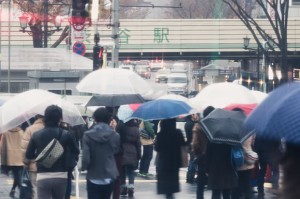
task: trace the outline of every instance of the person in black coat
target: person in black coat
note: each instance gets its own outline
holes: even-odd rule
[[[198,121],[199,123],[199,118],[198,114],[191,114],[193,115],[188,115],[186,118],[186,122],[184,126],[185,131],[186,135],[186,140],[187,138],[186,144],[188,145],[189,149],[189,161],[188,168],[186,176],[186,182],[189,183],[194,183],[197,166],[197,164],[195,160],[195,156],[192,150],[191,145],[193,137],[193,128]]]
[[[236,171],[235,171],[231,161],[231,146],[226,144],[208,143],[207,147],[206,156],[206,168],[208,175],[208,188],[212,189],[212,199],[221,199],[221,194],[223,195],[223,199],[230,199],[230,194],[232,189],[238,187],[238,177]]]
[[[58,127],[62,119],[62,109],[55,105],[51,105],[46,108],[44,118],[45,128],[42,129],[33,134],[28,145],[25,157],[30,160],[35,159],[43,150],[54,138],[58,139],[60,143],[64,149],[63,155],[54,163],[52,167],[48,168],[37,162],[37,191],[38,199],[54,198],[57,199],[64,199],[66,191],[68,171],[70,162],[67,161],[67,149],[69,149],[69,153],[73,155],[75,159],[78,159],[79,151],[78,147],[75,141],[69,132]]]
[[[157,164],[157,194],[165,194],[167,199],[174,199],[173,193],[180,192],[179,179],[179,169],[181,166],[181,147],[185,145],[184,138],[182,132],[178,129],[176,129],[176,119],[168,119],[160,121],[160,131],[156,138],[155,145],[155,149],[158,153]]]

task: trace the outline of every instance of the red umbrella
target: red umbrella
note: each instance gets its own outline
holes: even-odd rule
[[[257,104],[231,104],[227,106],[222,109],[228,110],[232,110],[236,108],[238,108],[244,111],[247,116],[256,108]]]
[[[136,104],[129,104],[129,107],[134,111],[138,109],[141,104],[142,103],[138,103]]]

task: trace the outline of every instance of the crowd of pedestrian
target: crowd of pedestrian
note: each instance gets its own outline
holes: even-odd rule
[[[1,153],[1,171],[7,175],[12,172],[14,181],[9,196],[15,198],[16,188],[21,189],[21,183],[24,170],[28,172],[32,188],[32,194],[29,198],[46,199],[69,199],[71,194],[71,185],[73,177],[73,171],[78,162],[79,151],[82,150],[82,157],[81,170],[86,172],[87,199],[118,199],[122,196],[133,197],[135,190],[135,175],[146,178],[155,176],[157,180],[157,194],[164,194],[167,199],[175,199],[175,193],[180,192],[179,171],[183,167],[182,148],[188,145],[189,162],[186,175],[186,183],[197,184],[196,199],[203,199],[205,189],[212,190],[212,199],[253,199],[256,191],[259,197],[264,198],[264,185],[267,168],[270,168],[272,175],[272,189],[279,190],[279,164],[282,157],[286,160],[282,167],[288,168],[292,167],[288,162],[300,162],[298,157],[294,156],[299,151],[297,147],[288,145],[286,155],[282,153],[280,142],[271,142],[254,135],[243,142],[242,148],[245,154],[257,154],[258,158],[251,161],[245,161],[242,166],[235,168],[232,162],[232,145],[210,142],[199,121],[214,111],[213,107],[206,108],[202,114],[193,114],[186,117],[186,122],[184,127],[185,133],[176,127],[176,119],[166,119],[158,121],[141,121],[134,119],[123,121],[117,117],[118,108],[107,107],[99,108],[93,113],[94,124],[89,128],[85,125],[71,127],[67,124],[62,123],[62,109],[57,106],[51,105],[45,111],[44,116],[37,115],[33,124],[25,128],[17,127],[2,133],[0,145]],[[55,137],[64,149],[62,154],[52,166],[48,167],[36,161],[37,157]],[[298,181],[296,180],[286,184],[282,189],[287,193],[292,194],[291,190]],[[156,170],[155,174],[148,173],[151,161],[155,161]],[[293,174],[286,171],[285,178]],[[156,158],[152,157],[156,150]],[[253,177],[256,172],[258,177]]]

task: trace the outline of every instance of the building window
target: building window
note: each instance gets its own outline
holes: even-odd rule
[[[291,0],[293,6],[294,5],[300,5],[300,0]]]
[[[29,83],[27,82],[11,82],[10,85],[10,92],[13,93],[18,93],[23,92],[29,90]],[[2,92],[7,93],[8,91],[8,82],[1,82],[0,85],[0,92]]]

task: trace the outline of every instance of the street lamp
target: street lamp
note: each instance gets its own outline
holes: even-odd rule
[[[248,49],[250,41],[250,37],[249,39],[247,36],[243,38],[244,49]]]
[[[251,39],[246,36],[247,37],[243,38],[244,49],[250,50],[253,51],[257,51],[257,72],[258,80],[257,78],[258,85],[261,85],[260,80],[260,68],[259,64],[260,58],[260,54],[262,51],[263,59],[263,67],[262,69],[263,73],[263,78],[262,78],[264,85],[264,91],[268,90],[267,89],[267,85],[268,81],[267,76],[267,63],[266,58],[268,50],[273,49],[274,43],[273,39],[271,38],[269,38],[266,42],[265,40],[261,48],[258,44],[257,46],[257,49],[251,48],[249,48],[250,40]]]
[[[25,15],[23,15],[19,17],[20,26],[21,30],[23,33],[28,32],[26,33],[30,33],[33,31],[29,31],[25,29],[28,27],[29,17]],[[62,20],[61,16],[56,16],[54,20],[54,25],[56,28],[57,29],[47,30],[47,32],[52,33],[56,31],[58,31],[62,30],[61,27]],[[44,31],[46,30],[42,31],[40,32],[42,33],[46,32]]]
[[[257,52],[257,70],[256,68],[257,72],[257,87],[260,91],[260,89],[259,89],[261,85],[260,82],[260,49],[258,45],[256,49],[254,48],[249,48],[250,40],[251,39],[247,37],[247,36],[243,38],[243,41],[244,49],[251,51],[253,51]]]

